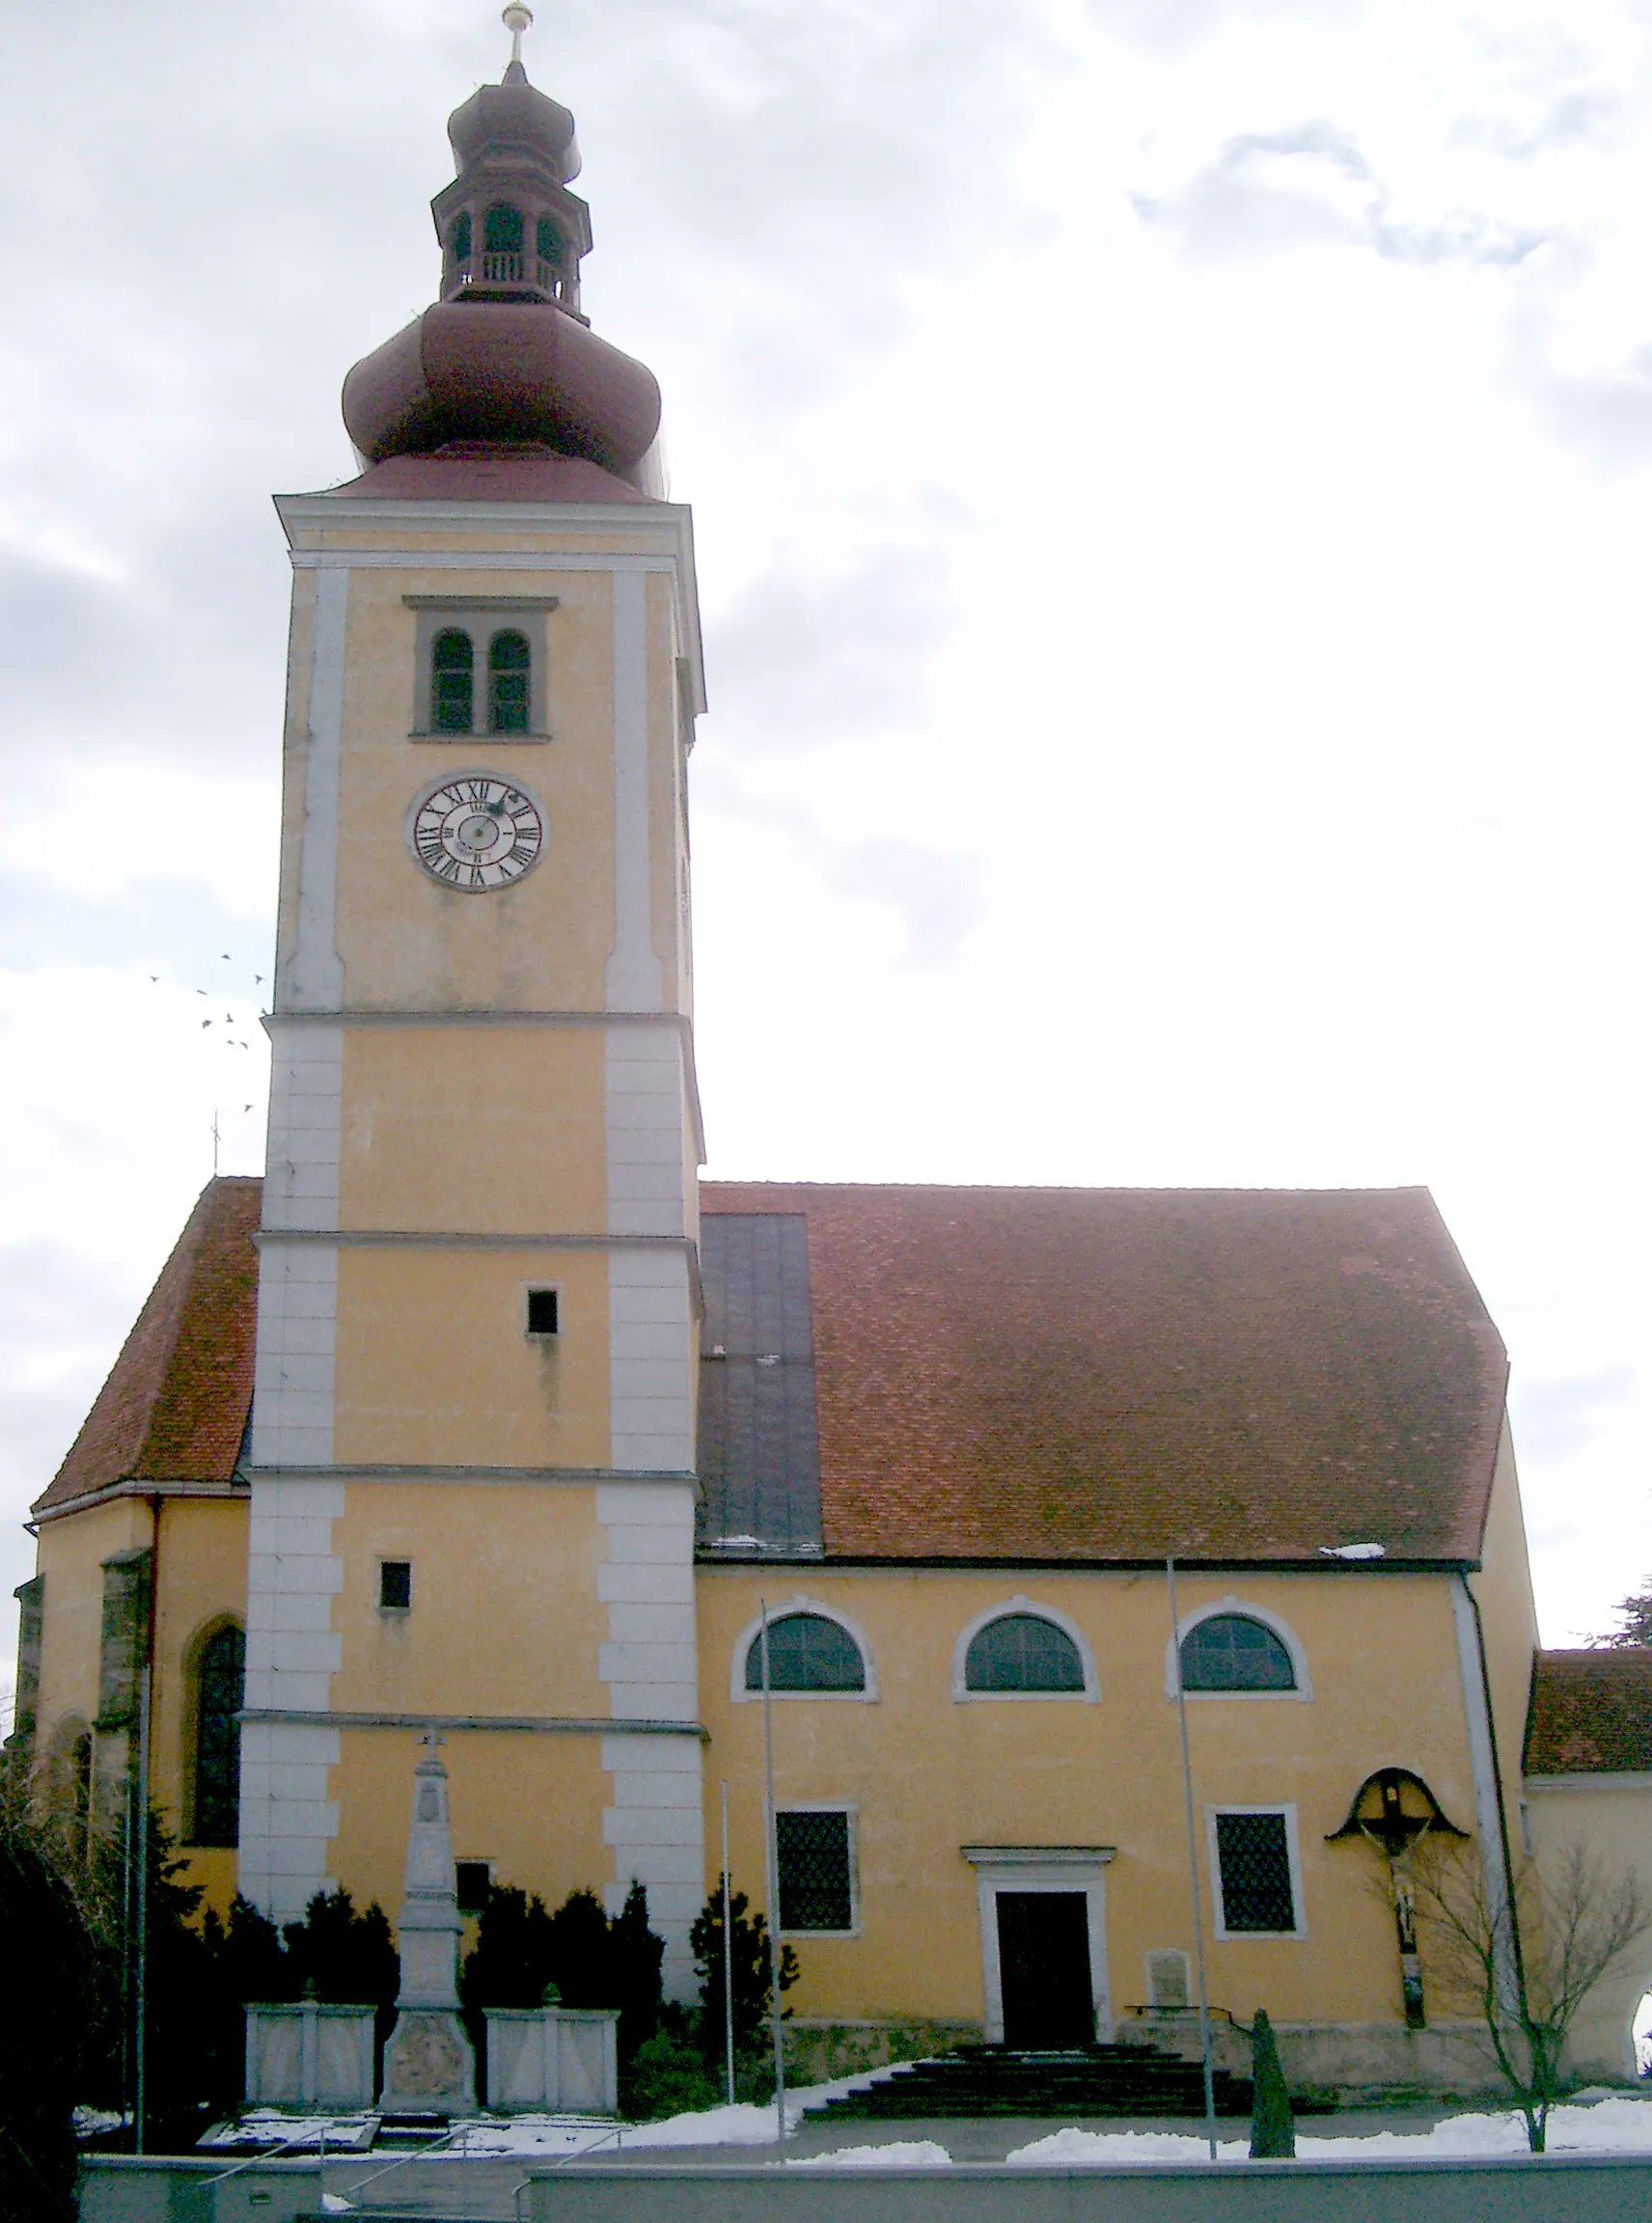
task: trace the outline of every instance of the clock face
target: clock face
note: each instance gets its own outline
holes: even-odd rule
[[[462,892],[485,892],[510,886],[537,864],[544,843],[544,820],[538,806],[518,785],[489,773],[478,772],[452,778],[427,790],[415,804],[407,826],[410,844],[420,864],[436,881]]]

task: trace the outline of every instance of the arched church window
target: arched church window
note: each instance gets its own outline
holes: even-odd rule
[[[537,223],[537,249],[539,260],[543,261],[556,262],[561,261],[564,250],[564,241],[558,227],[550,218],[541,216]]]
[[[473,727],[473,676],[474,649],[468,633],[452,627],[437,633],[432,649],[431,729],[444,732],[470,732]]]
[[[1039,1614],[1006,1613],[987,1623],[970,1641],[965,1660],[965,1689],[974,1692],[1025,1693],[1083,1693],[1085,1687],[1084,1665],[1078,1647],[1064,1631]]]
[[[779,1692],[862,1692],[867,1688],[866,1664],[854,1636],[839,1623],[821,1613],[794,1612],[779,1616],[768,1623],[769,1688]],[[760,1632],[748,1644],[744,1686],[751,1693],[762,1690],[762,1639]]]
[[[1203,1618],[1187,1634],[1180,1647],[1182,1685],[1187,1691],[1287,1691],[1297,1689],[1297,1678],[1290,1653],[1278,1634],[1261,1622],[1245,1614],[1224,1613]]]
[[[240,1627],[228,1623],[212,1633],[201,1648],[196,1670],[196,1721],[192,1843],[204,1846],[234,1847],[238,1839],[240,1732],[237,1718],[243,1700],[245,1639]]]
[[[452,251],[456,261],[462,263],[470,261],[473,245],[473,233],[472,218],[469,210],[462,210],[456,217],[453,227],[451,239]]]
[[[489,646],[488,696],[488,727],[493,733],[524,733],[529,730],[530,708],[531,650],[526,635],[513,629],[494,633]]]

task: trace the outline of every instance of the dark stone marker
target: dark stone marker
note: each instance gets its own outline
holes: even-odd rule
[[[1295,2157],[1294,2121],[1277,2045],[1266,2010],[1257,2009],[1253,2025],[1253,2098],[1250,2158]]]

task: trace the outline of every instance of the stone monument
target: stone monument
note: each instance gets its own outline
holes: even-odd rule
[[[472,2113],[477,2105],[474,2054],[458,2014],[457,1954],[462,1926],[457,1905],[446,1770],[436,1753],[440,1741],[432,1729],[426,1737],[427,1754],[416,1767],[405,1873],[405,1894],[399,1920],[400,1983],[397,2022],[385,2049],[380,2108],[384,2113],[448,2115]]]

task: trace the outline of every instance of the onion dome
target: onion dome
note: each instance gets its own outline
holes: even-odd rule
[[[430,454],[456,442],[518,443],[588,461],[641,487],[661,417],[658,386],[647,368],[595,336],[579,308],[579,263],[592,245],[589,208],[567,186],[580,168],[572,115],[530,85],[520,59],[520,35],[533,19],[526,6],[510,5],[503,15],[513,36],[512,56],[502,84],[482,87],[454,112],[448,126],[458,174],[430,205],[443,254],[441,298],[420,317],[350,370],[342,400],[346,427],[358,451],[373,463],[398,455]]]

